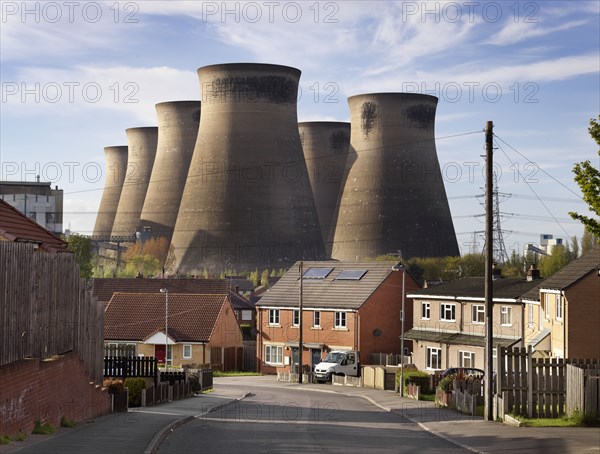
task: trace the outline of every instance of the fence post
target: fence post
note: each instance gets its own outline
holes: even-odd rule
[[[533,417],[534,404],[533,399],[533,361],[532,354],[533,352],[531,344],[527,348],[527,407],[528,419]]]
[[[146,407],[146,390],[144,387],[141,391],[141,407]]]

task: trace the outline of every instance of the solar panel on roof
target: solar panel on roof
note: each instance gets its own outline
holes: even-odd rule
[[[367,270],[344,270],[337,276],[336,280],[359,280],[366,274]]]
[[[305,279],[323,279],[327,277],[331,272],[334,268],[309,268],[303,275],[304,280]]]

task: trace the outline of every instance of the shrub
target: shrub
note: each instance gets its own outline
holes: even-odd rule
[[[62,427],[67,427],[72,428],[70,427],[74,427],[78,424],[73,420],[72,420],[67,417],[63,415],[61,418],[60,425]]]
[[[40,420],[36,420],[34,428],[31,434],[35,434],[50,435],[55,433],[56,429],[52,424],[48,423],[44,423],[42,424]]]
[[[108,388],[108,393],[111,394],[117,394],[123,391],[124,390],[124,386],[122,381],[120,380],[114,380],[108,379],[110,380],[104,380],[103,385],[103,386]]]
[[[423,386],[423,381],[427,380],[427,384],[430,377],[428,373],[421,371],[417,369],[405,369],[404,374],[404,391],[406,391],[406,385],[410,382],[418,382],[419,385]],[[396,385],[400,384],[401,371],[397,369],[396,376]],[[424,393],[427,390],[423,389]]]
[[[12,440],[9,436],[3,435],[5,436],[0,436],[0,445],[4,445],[9,444]]]
[[[128,401],[130,407],[137,407],[141,406],[141,397],[142,389],[146,389],[146,381],[142,378],[126,378],[123,384],[124,387],[128,388],[129,396]]]
[[[438,383],[438,388],[447,393],[452,391],[453,383],[453,382],[456,378],[456,374],[450,374],[440,380],[439,385]]]

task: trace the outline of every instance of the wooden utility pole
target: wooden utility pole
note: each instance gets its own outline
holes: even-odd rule
[[[488,121],[486,125],[485,139],[486,143],[486,199],[485,210],[486,208],[485,245],[486,252],[485,261],[485,314],[486,318],[485,371],[485,419],[490,421],[493,420],[493,278],[492,273],[493,251],[493,121]]]
[[[303,261],[300,261],[299,268],[300,281],[299,304],[299,338],[298,351],[299,361],[298,368],[299,366],[298,375],[298,383],[302,385],[302,370],[303,366],[302,362],[303,344]]]

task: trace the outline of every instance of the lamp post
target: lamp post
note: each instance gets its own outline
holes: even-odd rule
[[[406,268],[401,264],[392,266],[392,271],[402,271],[402,292],[401,315],[401,346],[400,361],[401,365],[400,384],[400,396],[403,397],[404,377],[404,348],[405,306],[405,282]]]
[[[160,292],[165,294],[165,369],[167,369],[168,363],[168,292],[169,292],[167,288],[161,288]]]

